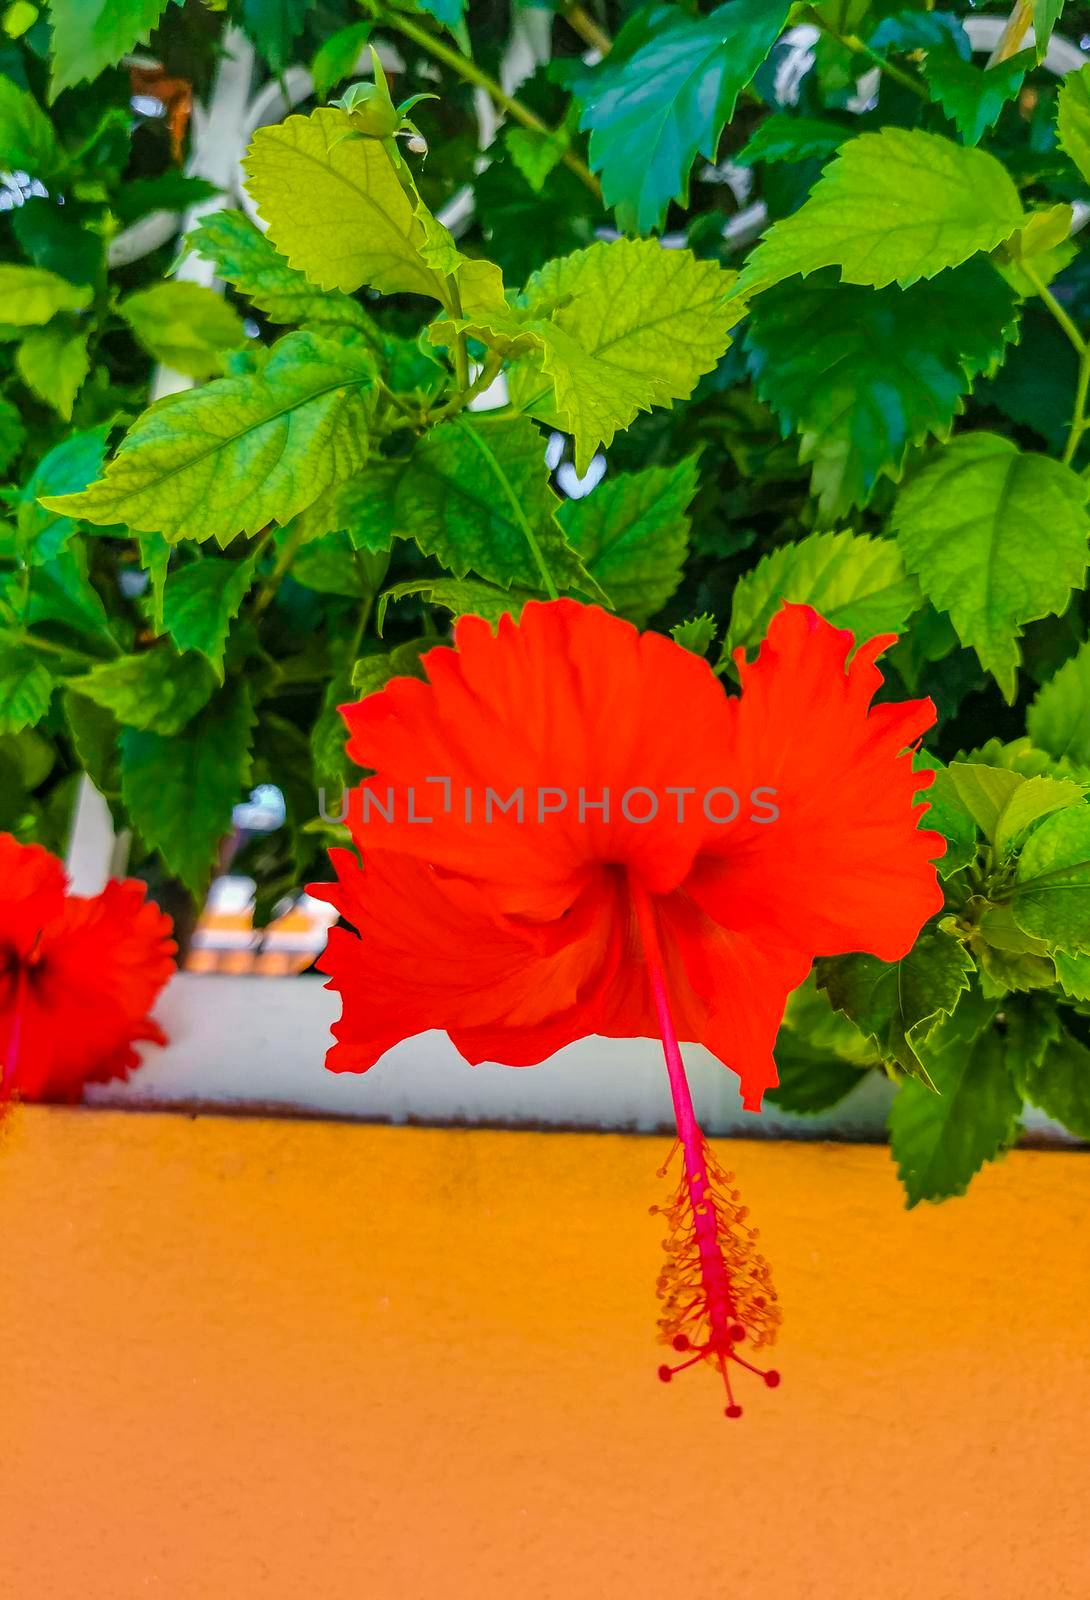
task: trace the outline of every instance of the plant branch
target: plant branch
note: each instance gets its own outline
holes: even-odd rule
[[[1087,348],[1086,342],[1073,320],[1029,262],[1024,260],[1020,263],[1024,273],[1043,303],[1067,337],[1081,359]]]
[[[1080,359],[1074,410],[1065,447],[1061,459],[1066,464],[1071,464],[1075,456],[1084,433],[1089,425],[1086,415],[1087,398],[1090,391],[1090,346],[1086,346],[1083,351]]]
[[[596,50],[603,56],[607,55],[612,47],[612,40],[580,3],[575,3],[565,6],[562,15],[572,29],[592,48]]]
[[[380,14],[383,23],[401,33],[453,70],[465,81],[485,91],[496,104],[527,129],[551,138],[556,137],[556,130],[551,128],[521,101],[506,92],[498,82],[476,65],[468,56],[451,48],[406,17],[383,9]],[[581,159],[568,149],[561,159],[600,201],[601,189],[598,180]]]
[[[1033,0],[1016,0],[1002,34],[986,64],[987,67],[993,67],[1007,60],[1019,52],[1023,47],[1026,36],[1033,24]]]
[[[817,12],[812,11],[809,19],[824,33],[854,54],[866,60],[882,74],[930,104],[930,95],[922,82],[877,52],[856,35],[843,35],[826,23]]]

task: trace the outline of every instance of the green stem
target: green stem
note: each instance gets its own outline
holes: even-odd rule
[[[482,70],[467,56],[451,48],[403,15],[382,10],[381,19],[384,24],[400,32],[454,71],[465,81],[484,90],[498,106],[528,129],[552,138],[556,133],[521,101],[507,93],[498,82]],[[597,198],[602,199],[598,180],[586,165],[570,150],[566,150],[561,159]]]
[[[562,14],[569,25],[591,48],[595,49],[603,56],[607,55],[612,47],[612,41],[610,37],[589,14],[581,4],[575,3],[564,7]]]
[[[1024,259],[1020,264],[1024,273],[1043,303],[1065,334],[1081,358],[1086,350],[1087,344],[1073,320],[1037,273],[1035,268]]]
[[[261,586],[255,598],[252,613],[253,620],[260,620],[271,603],[283,578],[287,573],[304,538],[305,526],[301,523],[290,531],[279,551],[273,570]]]
[[[449,419],[466,408],[470,401],[489,387],[502,369],[502,357],[491,351],[486,359],[477,377],[464,391],[457,394],[445,405],[434,411],[429,413],[429,423],[433,424]]]
[[[454,421],[473,442],[490,467],[505,494],[516,522],[523,533],[542,578],[544,588],[550,599],[555,600],[559,598],[559,593],[540,546],[516,493],[493,452],[465,416],[460,414]]]
[[[52,641],[41,638],[25,630],[19,635],[19,642],[42,652],[58,656],[67,657],[91,667],[99,664],[100,659],[72,647],[57,644]]]
[[[930,102],[930,96],[925,86],[916,78],[881,55],[856,35],[842,35],[822,20],[818,12],[811,12],[809,20],[828,36],[850,51],[866,60],[892,81],[896,82],[926,102]]]
[[[467,345],[465,333],[460,330],[456,332],[453,355],[457,388],[460,394],[465,394],[470,386]],[[456,274],[450,274],[447,279],[448,287],[451,299],[451,311],[455,321],[461,321],[464,316],[459,286]]]
[[[1080,358],[1074,411],[1061,461],[1071,465],[1088,424],[1086,413],[1087,398],[1090,391],[1090,346],[1086,346]]]

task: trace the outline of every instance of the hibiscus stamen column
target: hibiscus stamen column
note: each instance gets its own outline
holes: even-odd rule
[[[663,1304],[660,1326],[662,1340],[689,1357],[675,1366],[660,1365],[659,1376],[664,1381],[703,1360],[715,1366],[722,1376],[727,1396],[726,1416],[736,1418],[743,1414],[731,1388],[729,1369],[731,1361],[761,1377],[769,1388],[780,1382],[776,1370],[762,1371],[740,1356],[736,1346],[748,1340],[752,1349],[773,1342],[780,1318],[768,1265],[754,1247],[758,1233],[747,1224],[747,1211],[729,1173],[725,1172],[712,1154],[697,1119],[672,1016],[654,906],[645,888],[630,874],[630,892],[647,967],[672,1096],[683,1170],[670,1204],[651,1208],[667,1216],[666,1264],[659,1278],[658,1295]],[[666,1175],[673,1151],[659,1174]]]

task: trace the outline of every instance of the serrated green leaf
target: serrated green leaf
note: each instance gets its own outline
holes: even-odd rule
[[[5,473],[19,455],[26,439],[26,433],[19,410],[12,402],[0,396],[0,474]]]
[[[814,1115],[832,1108],[864,1080],[864,1070],[834,1055],[820,1053],[788,1030],[783,1030],[777,1042],[774,1053],[779,1079],[778,1085],[765,1093],[764,1103],[797,1115]]]
[[[357,698],[362,699],[380,690],[394,677],[425,677],[419,658],[439,642],[434,636],[425,636],[398,645],[388,651],[373,653],[356,660],[351,673],[351,686]]]
[[[306,23],[306,14],[314,8],[316,0],[242,0],[241,10],[242,26],[274,73],[281,73],[292,63],[294,46]]]
[[[52,325],[35,329],[22,340],[16,352],[16,367],[20,376],[29,388],[67,420],[71,420],[75,399],[90,370],[88,347],[89,331]]]
[[[107,425],[70,434],[56,445],[41,459],[21,494],[17,517],[23,557],[30,565],[39,565],[52,560],[64,549],[76,527],[74,519],[44,509],[39,502],[39,495],[56,496],[78,492],[96,478],[102,470],[109,429]]]
[[[291,575],[295,581],[318,592],[360,598],[370,591],[370,585],[364,583],[358,563],[359,559],[347,534],[336,530],[307,543],[298,553],[292,562]]]
[[[423,255],[429,239],[413,199],[407,194],[381,140],[356,136],[344,111],[322,107],[308,116],[294,115],[281,124],[257,130],[244,163],[248,189],[268,227],[268,237],[289,263],[322,288],[349,292],[366,284],[384,294],[410,292],[427,296],[449,307],[451,303],[444,275],[433,270]]]
[[[882,633],[899,633],[920,602],[916,582],[906,575],[901,555],[892,541],[844,532],[812,535],[797,544],[785,545],[768,553],[735,587],[726,650],[755,647],[764,636],[770,619],[784,602],[809,604],[836,627],[849,629],[860,641]]]
[[[4,76],[0,78],[0,169],[24,171],[41,180],[47,180],[63,166],[64,157],[51,122],[28,91],[21,88],[8,77]]]
[[[1011,848],[1022,832],[1041,818],[1084,802],[1084,787],[1078,782],[1046,776],[1039,776],[1026,779],[1003,808],[995,834],[996,849],[1001,853]]]
[[[1071,159],[1086,182],[1090,184],[1090,64],[1086,64],[1079,71],[1065,75],[1057,100],[1057,130],[1060,146]]]
[[[800,209],[772,226],[748,259],[736,289],[743,296],[799,273],[804,275],[823,267],[839,267],[843,281],[880,288],[896,282],[903,288],[961,264],[979,252],[992,250],[1025,220],[1017,188],[995,157],[924,131],[887,127],[878,132],[860,134],[842,147]]]
[[[350,330],[289,333],[274,346],[271,357],[260,371],[245,377],[226,377],[152,406],[129,431],[101,480],[79,495],[43,500],[47,508],[98,524],[121,523],[140,532],[162,532],[169,540],[216,538],[223,546],[240,533],[257,533],[271,521],[286,522],[333,483],[359,469],[366,453],[375,364],[365,343]]]
[[[935,607],[948,612],[963,644],[974,649],[983,667],[994,674],[1008,702],[1014,700],[1022,624],[1065,609],[1072,588],[1083,583],[1088,557],[1087,483],[1067,466],[1040,455],[1021,452],[1011,440],[988,433],[965,433],[934,454],[900,491],[894,515],[894,529],[906,563]]]
[[[838,282],[833,272],[776,286],[756,300],[745,337],[749,366],[759,393],[780,418],[784,433],[800,433],[800,462],[813,464],[813,487],[822,517],[839,518],[855,504],[866,504],[881,474],[899,478],[909,447],[947,433],[976,377],[996,366],[1017,330],[1017,298],[988,263],[972,262],[905,291],[894,286],[878,291]]]
[[[1065,0],[1030,0],[1032,7],[1036,54],[1038,61],[1043,61],[1055,27],[1059,21],[1064,8]]]
[[[590,131],[589,158],[591,167],[602,174],[603,195],[624,229],[640,233],[661,226],[671,199],[687,199],[690,168],[699,153],[714,162],[721,132],[733,114],[737,99],[781,34],[790,7],[783,0],[731,0],[703,18],[669,6],[642,12],[618,38],[612,52],[584,86],[580,127]]]
[[[162,623],[179,651],[194,651],[207,658],[220,684],[224,680],[223,659],[231,622],[236,616],[253,580],[254,560],[233,561],[211,557],[206,557],[180,568],[167,578],[164,589]]]
[[[517,620],[525,603],[541,597],[531,590],[503,589],[472,580],[439,577],[407,580],[391,586],[380,596],[377,611],[377,630],[382,635],[388,606],[408,597],[420,597],[429,604],[449,611],[455,617],[468,614],[481,616],[487,621],[494,623],[507,613]]]
[[[684,250],[666,250],[649,240],[622,240],[598,244],[550,263],[532,276],[524,290],[529,316],[495,310],[465,320],[470,332],[521,360],[508,376],[512,402],[538,419],[575,436],[577,472],[584,473],[599,445],[607,445],[643,411],[689,397],[701,376],[712,369],[730,343],[729,332],[744,308],[729,297],[734,275]]]
[[[43,268],[6,263],[0,263],[0,316],[5,324],[22,327],[46,324],[58,311],[77,311],[89,305],[93,293],[89,286],[75,284]]]
[[[902,1085],[888,1117],[891,1147],[910,1209],[922,1200],[936,1201],[962,1193],[985,1162],[993,1160],[1015,1141],[1023,1102],[1008,1062],[1004,1041],[990,1022],[990,1007],[982,1000],[970,1020],[968,1006],[934,1037],[927,1052],[927,1064],[937,1092],[932,1092],[921,1082],[909,1080]],[[973,1036],[965,1038],[969,1025],[981,1017],[988,1018]]]
[[[1090,1138],[1090,1049],[1065,1029],[1060,1029],[1058,1036],[1050,1042],[1038,1062],[1032,1062],[1024,1073],[1024,1093],[1031,1102],[1071,1132],[1082,1138]]]
[[[974,818],[965,806],[949,772],[931,751],[921,751],[915,763],[916,767],[925,767],[935,772],[934,780],[924,795],[929,807],[925,826],[941,833],[947,842],[947,851],[935,864],[940,878],[948,878],[972,861],[976,852],[976,827]]]
[[[642,627],[667,602],[680,583],[687,554],[690,524],[686,511],[697,490],[697,459],[691,455],[669,468],[653,467],[638,472],[608,477],[587,496],[561,504],[557,515],[568,541],[621,614]]]
[[[1040,690],[1027,712],[1026,727],[1034,745],[1058,759],[1064,758],[1090,767],[1090,641],[1081,647]]]
[[[47,713],[52,692],[52,677],[30,646],[0,645],[0,733],[14,734],[37,724]]]
[[[137,44],[146,44],[166,7],[167,0],[49,0],[53,50],[50,101],[56,100],[62,90],[80,82],[93,80],[107,67],[115,64]]]
[[[180,732],[207,703],[215,686],[207,662],[197,654],[180,655],[161,645],[145,652],[96,665],[85,676],[69,679],[68,688],[111,711],[121,725],[169,736]]]
[[[951,1015],[968,986],[975,964],[959,942],[937,929],[923,933],[907,956],[897,963],[886,963],[864,953],[837,957],[819,963],[817,982],[836,1010],[843,1012],[875,1045],[881,1057],[910,1075],[928,1081],[919,1048],[942,1016]]]
[[[109,619],[101,598],[88,578],[86,553],[73,544],[63,550],[53,559],[31,569],[29,599],[25,621],[31,626],[44,621],[54,622],[77,633],[112,641]]]
[[[954,761],[946,768],[946,777],[964,807],[1000,854],[1009,848],[1020,833],[1033,822],[1057,810],[1083,803],[1083,786],[1071,780],[1041,775],[1028,777],[1017,771],[976,762]]]
[[[1011,892],[1011,906],[1015,920],[1023,931],[1044,941],[1049,948],[1072,954],[1090,951],[1090,806],[1084,805],[1059,811],[1045,819],[1028,838],[1019,859],[1015,883]]]
[[[390,549],[395,537],[411,538],[411,532],[399,517],[396,505],[396,492],[407,463],[371,460],[362,471],[334,485],[302,512],[294,525],[306,541],[321,537],[328,533],[347,533],[353,548],[370,553],[380,553]]]
[[[703,613],[671,628],[671,636],[676,643],[695,654],[705,656],[718,635],[719,625],[715,616],[709,613]]]
[[[1072,954],[1057,951],[1053,958],[1057,980],[1067,996],[1083,1002],[1090,1002],[1090,953],[1080,953]]]
[[[558,588],[594,594],[598,589],[575,552],[567,545],[555,514],[559,500],[549,484],[541,436],[526,418],[460,420],[438,426],[418,441],[408,469],[398,482],[397,514],[423,551],[438,557],[457,579],[471,571],[505,588],[515,585],[537,591],[543,584],[545,564]]]
[[[986,132],[995,125],[1005,105],[1016,97],[1034,60],[1033,51],[1023,51],[996,64],[982,68],[963,58],[951,43],[929,49],[923,64],[923,74],[931,97],[951,119],[968,145],[977,145]]]
[[[155,360],[187,376],[201,380],[223,372],[224,354],[246,343],[246,336],[240,315],[214,290],[196,283],[180,280],[157,283],[122,300],[117,309],[141,345]]]
[[[119,726],[111,712],[85,697],[66,689],[63,699],[66,726],[80,765],[101,793],[109,798],[118,796],[120,791]]]
[[[314,56],[310,68],[315,95],[319,100],[326,99],[330,90],[345,79],[354,75],[357,64],[370,36],[373,25],[370,21],[359,21],[340,28],[325,39]]]
[[[363,307],[343,293],[316,288],[303,273],[295,270],[241,211],[224,209],[205,215],[188,238],[190,245],[214,265],[217,274],[245,296],[274,323],[292,325],[304,322],[316,327],[326,323],[346,324],[377,338],[374,324]]]
[[[778,112],[765,118],[758,126],[743,149],[731,158],[737,165],[748,166],[760,161],[768,164],[826,158],[839,148],[852,134],[852,130],[829,119]]]
[[[127,729],[121,734],[122,798],[134,824],[146,843],[159,851],[171,872],[199,899],[204,893],[220,841],[231,829],[233,806],[244,797],[252,775],[251,748],[254,716],[247,687],[239,683],[222,689],[208,706],[181,733],[168,737],[155,732]]]

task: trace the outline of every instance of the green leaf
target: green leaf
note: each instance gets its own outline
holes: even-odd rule
[[[666,250],[646,239],[598,243],[547,265],[531,277],[524,292],[531,316],[523,320],[499,311],[467,319],[470,331],[509,354],[529,352],[508,377],[513,402],[539,419],[575,436],[577,472],[584,473],[599,444],[605,446],[641,412],[688,398],[702,375],[712,370],[730,342],[729,331],[742,313],[742,305],[728,298],[734,277],[712,261],[700,260],[686,250]]]
[[[1090,642],[1086,642],[1040,690],[1026,713],[1026,727],[1034,745],[1057,759],[1068,759],[1080,765],[1090,766]]]
[[[931,97],[952,120],[968,145],[977,145],[986,132],[995,125],[1005,105],[1017,96],[1027,71],[1034,63],[1032,51],[1023,51],[995,65],[981,68],[964,59],[951,43],[928,50],[923,66],[923,73]]]
[[[1086,182],[1090,184],[1090,63],[1064,77],[1057,100],[1057,130],[1060,146],[1071,159]]]
[[[53,559],[64,549],[76,527],[74,519],[43,509],[37,497],[66,495],[83,489],[101,473],[110,425],[106,424],[101,427],[70,434],[51,449],[39,462],[22,493],[18,511],[18,527],[25,560],[32,565],[39,565]]]
[[[230,684],[181,733],[168,737],[156,732],[125,729],[121,736],[123,801],[139,833],[149,846],[158,849],[171,872],[199,899],[204,894],[220,842],[232,826],[232,810],[249,785],[252,765],[250,751],[255,718],[246,685]]]
[[[477,419],[443,423],[421,438],[398,485],[396,504],[399,517],[424,553],[434,555],[459,579],[471,571],[499,585],[539,589],[543,583],[542,561],[559,589],[572,587],[591,594],[597,587],[575,552],[568,546],[555,516],[558,498],[549,484],[541,436],[526,418]]]
[[[555,133],[538,131],[515,126],[505,130],[504,143],[513,163],[535,193],[541,192],[549,175],[562,159],[569,144],[567,133],[562,129]]]
[[[416,292],[450,306],[444,272],[436,272],[424,257],[429,237],[412,198],[406,192],[381,140],[352,135],[350,120],[342,110],[322,107],[309,116],[291,116],[283,123],[257,130],[244,163],[249,191],[268,227],[268,238],[290,263],[321,288],[350,292],[366,284],[384,294]]]
[[[241,318],[218,292],[199,284],[180,280],[157,283],[122,300],[117,310],[144,349],[156,360],[182,374],[200,380],[223,372],[223,354],[247,342]]]
[[[48,179],[63,166],[64,157],[51,122],[28,91],[20,88],[8,77],[0,77],[0,168],[7,170],[22,170],[39,179]]]
[[[1084,805],[1058,811],[1045,819],[1028,838],[1020,856],[1010,902],[1015,921],[1024,932],[1045,942],[1048,947],[1072,954],[1090,951],[1090,806]]]
[[[373,24],[369,21],[358,21],[341,28],[325,39],[313,58],[310,68],[315,97],[320,100],[325,99],[332,88],[347,78],[355,75],[356,66],[370,36]]]
[[[112,205],[120,222],[126,226],[156,211],[186,212],[205,201],[212,199],[221,193],[216,184],[174,168],[168,170],[152,178],[126,180],[112,197]]]
[[[45,324],[60,310],[76,311],[85,307],[91,302],[92,292],[90,286],[74,284],[52,272],[37,267],[0,263],[0,315],[5,324],[22,327]]]
[[[316,0],[242,0],[241,14],[243,27],[256,46],[260,54],[275,73],[281,73],[292,64],[295,43],[305,26],[307,13],[314,8]]]
[[[1040,455],[1021,452],[1011,440],[988,433],[964,433],[933,455],[900,492],[894,514],[896,536],[909,570],[917,574],[924,592],[936,607],[949,613],[962,643],[974,649],[983,667],[994,674],[1008,702],[1014,701],[1022,624],[1065,610],[1072,587],[1081,585],[1087,566],[1087,483],[1069,467]],[[1039,529],[1048,528],[1048,540],[1042,540]]]
[[[1016,771],[974,762],[955,761],[946,768],[946,777],[965,809],[1001,855],[1007,850],[1021,832],[1033,822],[1057,810],[1083,803],[1083,785],[1068,779],[1059,779],[1043,775],[1028,777]]]
[[[947,841],[947,851],[935,864],[938,875],[944,879],[951,876],[972,861],[976,853],[976,826],[973,816],[965,806],[947,769],[933,752],[921,750],[914,764],[916,768],[925,767],[935,772],[935,777],[925,796],[929,808],[926,818],[926,827],[940,832]]]
[[[29,604],[25,620],[30,626],[45,621],[55,622],[77,633],[112,641],[109,621],[102,600],[88,578],[86,553],[74,545],[62,550],[55,558],[31,569]]]
[[[995,846],[1000,855],[1009,850],[1021,834],[1035,822],[1058,811],[1083,804],[1085,796],[1084,786],[1076,781],[1045,776],[1026,778],[1004,807],[995,832]]]
[[[866,504],[881,474],[899,478],[909,447],[947,434],[975,378],[997,366],[1017,328],[1017,298],[988,263],[971,262],[934,280],[903,291],[894,286],[877,291],[839,282],[831,271],[776,286],[756,299],[746,337],[748,361],[760,395],[779,415],[785,436],[792,430],[800,434],[800,462],[813,464],[813,486],[822,516],[839,517],[856,504]]]
[[[987,1020],[971,1038],[964,1035],[991,1009],[979,1000],[974,1010],[967,1004],[936,1036],[927,1052],[927,1066],[938,1092],[933,1092],[919,1081],[904,1082],[889,1114],[891,1148],[910,1208],[924,1200],[935,1201],[964,1192],[975,1173],[1009,1147],[1017,1134],[1023,1102],[1011,1072],[1003,1039]]]
[[[1083,1002],[1090,1002],[1090,953],[1069,954],[1064,952],[1055,952],[1053,958],[1057,981],[1067,996]]]
[[[829,119],[776,112],[761,121],[743,149],[731,158],[736,165],[748,166],[760,161],[770,164],[782,162],[797,162],[809,159],[824,159],[840,147],[852,134],[852,130]]]
[[[173,572],[166,580],[163,599],[163,626],[179,651],[196,651],[207,659],[220,683],[224,680],[223,660],[231,621],[236,616],[253,580],[254,560],[233,561],[206,556]]]
[[[837,1104],[864,1080],[864,1072],[858,1067],[833,1055],[822,1055],[788,1032],[781,1035],[775,1049],[775,1057],[779,1079],[778,1086],[766,1092],[765,1103],[794,1114],[813,1115],[829,1109]]]
[[[261,371],[244,377],[223,378],[150,407],[128,433],[102,479],[81,494],[43,500],[49,509],[100,524],[120,523],[141,532],[161,532],[170,540],[216,538],[223,546],[239,533],[256,534],[272,520],[283,524],[337,480],[359,469],[365,457],[375,368],[366,344],[350,331],[313,333],[303,330],[280,339]]]
[[[345,671],[334,676],[325,689],[321,709],[311,731],[311,749],[314,775],[320,786],[332,783],[342,787],[352,784],[358,774],[346,751],[347,731],[339,707],[357,698],[352,686],[351,672]]]
[[[670,468],[656,467],[607,478],[588,495],[562,504],[557,515],[568,541],[620,613],[642,627],[665,605],[680,583],[688,549],[690,523],[686,511],[697,490],[697,457],[689,456]]]
[[[56,100],[62,90],[80,82],[93,80],[107,67],[117,62],[136,45],[147,43],[165,8],[167,0],[49,0],[53,53],[50,101]]]
[[[1059,21],[1064,8],[1065,0],[1031,0],[1037,61],[1043,61],[1055,27]]]
[[[939,930],[925,931],[905,958],[892,964],[862,953],[820,961],[817,980],[835,1009],[843,1013],[873,1042],[882,1057],[926,1083],[929,1075],[919,1050],[941,1017],[953,1014],[975,968],[971,958],[959,942]]]
[[[790,6],[783,0],[731,0],[703,18],[672,7],[641,13],[618,37],[613,51],[586,83],[580,126],[590,131],[589,158],[591,167],[602,174],[603,195],[625,230],[642,232],[661,226],[671,199],[687,200],[690,168],[699,153],[714,162],[722,129],[732,116],[738,98],[782,32]]]
[[[826,266],[839,266],[844,281],[880,288],[895,282],[904,287],[957,266],[979,252],[995,249],[1023,220],[1022,205],[1011,177],[993,156],[927,132],[887,127],[878,132],[860,134],[842,147],[800,209],[772,226],[748,259],[736,289],[741,295]]]
[[[374,325],[364,308],[344,293],[318,290],[303,273],[295,270],[241,211],[224,209],[204,216],[188,238],[190,245],[215,266],[216,274],[242,293],[274,323],[292,325],[305,322],[316,327],[324,323],[346,324],[378,338]]]
[[[719,625],[715,616],[709,613],[704,613],[671,627],[671,636],[678,645],[700,656],[705,656],[718,635]]]
[[[66,689],[63,700],[66,725],[80,765],[101,793],[109,798],[120,796],[119,726],[113,714],[84,697]]]
[[[299,552],[292,563],[291,574],[295,581],[318,592],[360,598],[370,592],[370,585],[364,583],[353,546],[347,534],[342,531],[329,533],[306,544]]]
[[[391,586],[380,596],[377,612],[377,628],[381,636],[389,605],[410,597],[419,597],[431,605],[447,610],[455,617],[468,614],[480,616],[493,624],[507,613],[517,620],[525,603],[541,597],[530,590],[502,589],[472,580],[438,577],[408,580]]]
[[[1081,1138],[1090,1139],[1090,1050],[1065,1029],[1060,1029],[1058,1037],[1050,1042],[1039,1061],[1031,1063],[1023,1074],[1023,1089],[1027,1098],[1047,1115]]]
[[[13,734],[35,725],[44,717],[48,709],[52,692],[52,678],[30,646],[4,645],[0,647],[0,733]]]
[[[389,651],[372,653],[356,660],[351,675],[351,687],[356,698],[361,699],[380,690],[394,677],[409,677],[424,678],[424,673],[420,661],[420,656],[440,643],[434,636],[425,636],[398,645]]]
[[[179,733],[207,703],[213,690],[213,678],[206,661],[197,655],[179,655],[169,648],[161,646],[94,666],[86,675],[69,680],[68,688],[112,712],[122,725],[169,736]]]
[[[463,13],[466,0],[419,0],[420,9],[433,16],[452,33],[457,33],[463,20]]]
[[[16,367],[20,376],[31,390],[54,409],[66,420],[71,420],[75,399],[90,370],[88,347],[89,332],[85,330],[72,330],[63,326],[52,325],[35,329],[22,340],[16,353]]]
[[[19,410],[12,402],[0,396],[0,474],[4,474],[20,454],[26,438],[26,433]]]
[[[405,462],[370,461],[363,471],[332,486],[303,512],[294,525],[308,541],[329,533],[347,533],[353,549],[376,553],[389,550],[395,537],[412,538],[410,530],[399,519],[396,504],[396,492],[405,468]]]
[[[780,546],[764,557],[735,587],[726,650],[755,647],[763,638],[772,615],[786,602],[810,605],[836,627],[849,629],[859,641],[888,632],[899,633],[920,602],[916,583],[906,575],[901,555],[892,541],[844,532],[812,535],[797,544]]]

